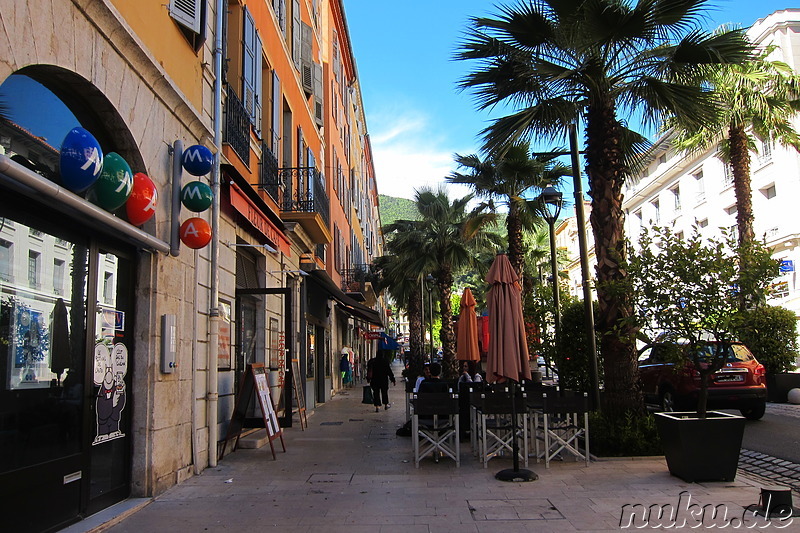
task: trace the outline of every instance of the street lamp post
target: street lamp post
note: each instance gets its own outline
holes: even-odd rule
[[[549,233],[551,257],[551,268],[554,308],[554,314],[555,336],[557,339],[560,328],[560,300],[559,296],[557,262],[554,225],[560,214],[563,201],[563,197],[562,193],[551,186],[547,186],[541,193],[541,199],[543,203],[544,217],[549,226]]]
[[[427,289],[429,298],[429,326],[430,338],[431,360],[433,361],[435,354],[434,344],[433,329],[433,315],[432,292],[434,279],[432,275],[428,274],[426,280],[428,283]]]

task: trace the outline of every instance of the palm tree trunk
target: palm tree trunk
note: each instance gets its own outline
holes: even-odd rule
[[[522,277],[523,273],[524,259],[522,224],[519,215],[519,207],[514,201],[510,201],[509,210],[506,221],[508,241],[508,259],[517,274]]]
[[[741,246],[754,241],[752,197],[750,174],[750,158],[746,133],[742,125],[732,125],[729,129],[730,156],[737,213],[738,241]]]
[[[440,298],[440,314],[441,320],[440,339],[442,343],[443,359],[443,377],[446,379],[454,379],[458,377],[458,371],[455,346],[455,338],[452,321],[451,296],[453,280],[452,270],[444,264],[437,279]]]
[[[730,155],[730,162],[733,175],[733,183],[736,202],[736,213],[738,236],[738,243],[741,251],[745,249],[754,241],[752,195],[750,173],[750,160],[747,136],[743,124],[736,125],[732,124],[729,129]],[[740,290],[739,295],[739,307],[741,311],[748,307],[748,295]],[[740,273],[748,269],[746,254],[740,254],[739,261],[739,267]]]
[[[409,345],[410,349],[409,362],[409,368],[413,378],[422,374],[424,365],[421,310],[422,302],[421,295],[419,290],[412,290],[409,296],[408,303],[409,335]]]
[[[629,173],[624,163],[621,145],[621,127],[616,118],[613,102],[589,105],[587,110],[586,147],[587,170],[592,206],[590,219],[595,239],[597,290],[599,309],[596,326],[601,338],[601,351],[604,362],[604,379],[605,387],[604,410],[611,418],[621,418],[626,412],[643,413],[644,407],[638,376],[638,370],[634,339],[635,328],[631,320],[633,313],[632,299],[629,291],[625,289],[627,273],[621,266],[626,259],[626,249],[624,237],[624,218],[621,189],[624,179]]]

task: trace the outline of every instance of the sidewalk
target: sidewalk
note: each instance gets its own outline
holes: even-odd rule
[[[361,404],[361,387],[345,391],[316,409],[305,432],[297,425],[284,431],[286,452],[281,452],[280,441],[275,441],[278,460],[273,460],[268,446],[257,450],[236,450],[217,465],[171,489],[122,520],[110,522],[92,530],[88,520],[65,531],[105,531],[113,533],[259,531],[349,533],[402,532],[519,532],[619,531],[624,505],[637,505],[640,512],[650,505],[686,508],[681,516],[691,522],[690,511],[704,505],[724,506],[730,518],[742,519],[744,506],[759,502],[760,485],[757,479],[739,475],[734,483],[687,483],[669,475],[663,458],[599,460],[589,466],[571,461],[551,463],[550,470],[532,461],[529,468],[540,476],[536,481],[525,483],[495,481],[495,472],[512,466],[510,459],[492,459],[487,470],[472,456],[468,441],[462,448],[462,466],[457,468],[452,460],[424,460],[418,470],[414,467],[411,438],[395,436],[395,430],[405,421],[405,409],[400,382],[389,390],[393,408],[375,413],[372,405]]]

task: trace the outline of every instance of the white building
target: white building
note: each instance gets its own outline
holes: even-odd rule
[[[642,228],[657,225],[670,227],[679,234],[690,235],[696,226],[703,236],[719,237],[723,228],[736,229],[736,203],[730,169],[718,158],[716,147],[695,155],[675,151],[666,137],[656,143],[649,166],[642,174],[628,181],[623,188],[624,199],[623,208],[626,214],[626,235],[635,243]],[[751,152],[751,181],[755,236],[765,239],[775,258],[784,261],[784,272],[776,282],[776,293],[770,304],[786,307],[800,315],[800,288],[794,266],[800,257],[800,218],[792,216],[800,191],[800,155],[793,149],[759,142],[758,153]],[[774,44],[779,46],[773,58],[784,61],[797,70],[800,65],[800,9],[789,9],[776,12],[756,22],[748,31],[750,38],[761,45]],[[800,116],[795,121],[795,128],[800,130]]]

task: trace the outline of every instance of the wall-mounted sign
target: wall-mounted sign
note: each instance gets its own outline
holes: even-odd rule
[[[182,158],[182,166],[188,173],[194,176],[202,176],[210,172],[213,164],[213,154],[208,148],[202,145],[194,145],[184,150]]]
[[[181,201],[184,207],[194,212],[201,212],[206,210],[211,206],[213,199],[213,192],[210,186],[203,182],[199,181],[192,181],[184,186],[181,192]]]
[[[99,177],[89,191],[87,198],[97,205],[108,211],[115,211],[125,204],[131,194],[133,187],[133,179],[130,167],[124,158],[113,151],[104,156],[102,170]]]
[[[793,260],[781,260],[780,267],[780,272],[783,273],[795,272],[794,264]]]
[[[100,175],[103,165],[103,153],[97,140],[84,128],[76,127],[69,132],[62,143],[60,154],[60,170],[62,182],[66,188],[74,192],[83,192],[96,182]]]
[[[133,178],[133,186],[132,191],[126,204],[126,212],[129,222],[136,226],[140,226],[149,220],[155,213],[157,202],[157,192],[155,186],[150,178],[146,175],[142,173],[136,173]]]
[[[180,238],[183,243],[190,248],[197,249],[204,247],[211,241],[211,227],[203,218],[195,217],[186,220],[180,227]]]

